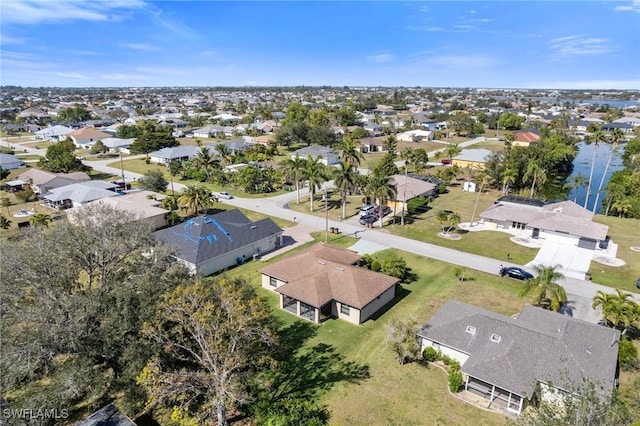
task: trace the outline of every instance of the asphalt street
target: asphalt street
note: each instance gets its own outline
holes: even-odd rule
[[[293,191],[273,197],[256,199],[246,198],[236,198],[221,201],[224,203],[303,224],[314,229],[323,230],[327,227],[339,228],[340,232],[382,245],[453,264],[488,273],[497,273],[501,265],[507,263],[495,259],[459,251],[395,235],[372,228],[368,228],[345,221],[326,220],[322,217],[294,211],[288,208],[289,202],[295,202],[297,192]],[[591,302],[597,291],[612,293],[613,289],[593,282],[569,278],[564,278],[561,282],[565,289],[569,300],[567,313],[579,318],[592,322],[597,322],[600,318],[600,314],[591,308]],[[120,176],[122,169],[107,166],[107,164],[115,162],[117,158],[95,161],[84,161],[85,165],[92,166],[95,170]],[[137,180],[142,175],[125,171],[125,179]],[[44,155],[44,150],[37,150],[33,148],[23,147],[28,152]],[[484,140],[484,138],[477,138],[460,145],[468,146]],[[185,185],[173,182],[176,191],[183,189]],[[301,197],[308,196],[304,188],[301,192]],[[640,295],[634,295],[639,301]]]

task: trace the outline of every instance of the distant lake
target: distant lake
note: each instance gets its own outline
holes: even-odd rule
[[[623,109],[630,106],[637,106],[639,101],[633,100],[615,100],[593,99],[586,99],[581,101],[578,99],[572,99],[562,98],[558,99],[554,98],[531,98],[537,101],[550,103],[554,104],[563,105],[566,101],[570,104],[574,103],[577,105],[582,104],[586,104],[590,105],[597,104],[601,106],[607,104],[612,108],[616,108]]]
[[[600,143],[596,152],[591,189],[591,193],[588,199],[586,208],[593,211],[593,204],[595,203],[596,193],[604,172],[612,147],[612,145],[607,143]],[[588,179],[591,167],[591,162],[594,148],[594,144],[588,145],[581,141],[577,146],[579,150],[577,155],[573,162],[574,168],[573,172],[568,181],[571,181],[575,175],[581,174]],[[617,148],[612,159],[603,184],[603,190],[599,197],[598,206],[596,213],[600,213],[602,209],[602,203],[606,195],[605,188],[613,173],[624,168],[621,158],[621,155],[624,149],[624,144],[620,144]],[[572,201],[577,197],[577,204],[584,206],[587,190],[584,186],[576,189],[572,189],[568,197]]]

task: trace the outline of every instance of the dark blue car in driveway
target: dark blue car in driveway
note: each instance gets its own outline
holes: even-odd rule
[[[533,278],[532,274],[526,271],[521,268],[515,267],[502,267],[499,272],[501,276],[505,276],[516,279],[521,280],[527,280]]]

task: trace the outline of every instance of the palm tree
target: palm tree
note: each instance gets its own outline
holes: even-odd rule
[[[449,223],[449,212],[448,212],[444,210],[439,210],[436,215],[436,221],[441,225],[443,234],[446,234],[445,229],[445,225]]]
[[[355,189],[357,184],[357,172],[353,164],[346,161],[341,161],[339,164],[339,168],[336,169],[334,176],[334,186],[339,189],[341,195],[342,219],[346,219],[346,208],[347,194]]]
[[[309,187],[310,205],[310,211],[313,211],[313,204],[314,196],[316,192],[326,180],[325,168],[324,164],[320,162],[320,158],[318,157],[314,158],[309,155],[305,163],[304,175],[308,182]]]
[[[527,166],[527,168],[523,177],[524,181],[532,180],[532,184],[531,189],[530,198],[533,198],[534,190],[537,184],[535,183],[542,184],[546,181],[546,177],[545,170],[541,166],[539,160],[530,160]]]
[[[584,206],[582,207],[587,208],[588,200],[591,194],[591,187],[593,178],[593,174],[597,149],[599,146],[599,141],[604,140],[604,134],[599,130],[592,133],[589,137],[585,139],[585,143],[588,144],[594,143],[594,147],[593,151],[589,177],[587,188],[587,193],[585,199]]]
[[[616,294],[607,294],[602,291],[598,291],[593,299],[592,308],[595,309],[601,306],[602,316],[603,320],[612,326],[616,328],[624,330],[638,321],[638,304],[634,301],[633,297],[630,293],[626,293],[616,288]]]
[[[340,152],[340,160],[348,162],[354,165],[360,165],[363,158],[362,153],[358,149],[358,142],[348,135],[343,138],[342,142],[338,145],[338,149]]]
[[[502,178],[503,187],[502,188],[502,194],[505,195],[508,193],[509,187],[511,184],[515,183],[515,180],[518,174],[517,170],[513,168],[506,168],[503,173]]]
[[[35,227],[39,227],[41,226],[47,228],[52,219],[49,215],[42,213],[37,213],[32,216],[30,220],[31,224]]]
[[[207,147],[202,146],[194,158],[194,162],[197,167],[204,169],[207,176],[207,181],[210,181],[211,177],[211,170],[217,165],[217,161],[211,153]],[[172,175],[171,170],[170,173]]]
[[[568,184],[567,186],[572,189],[575,190],[574,197],[574,202],[576,202],[577,204],[578,192],[579,188],[588,186],[587,185],[587,181],[588,183],[587,177],[583,175],[580,173],[574,176]]]
[[[206,187],[191,185],[184,188],[177,201],[179,206],[184,207],[193,211],[194,215],[198,215],[200,209],[210,205],[211,201],[211,193]]]
[[[458,144],[448,143],[444,151],[449,159],[451,165],[453,156],[455,156],[461,153],[463,149],[459,148]]]
[[[294,181],[296,189],[296,203],[300,205],[300,187],[299,189],[300,182],[303,178],[306,165],[306,159],[300,158],[297,154],[294,158],[287,159],[285,162],[285,174],[287,179]]]
[[[558,311],[567,300],[566,292],[562,286],[556,282],[565,276],[558,271],[560,265],[551,266],[537,265],[533,267],[535,273],[535,277],[526,281],[524,286],[520,294],[521,298],[533,292],[532,304],[549,310]]]
[[[7,218],[3,215],[0,215],[0,229],[4,229],[4,230],[8,229],[11,225],[12,221]]]
[[[378,207],[380,223],[381,228],[383,225],[383,207],[389,199],[395,199],[397,193],[396,190],[396,184],[394,180],[382,175],[372,174],[369,179],[367,187],[367,192],[372,199],[376,200]]]
[[[226,165],[230,164],[231,158],[231,153],[228,148],[226,144],[222,143],[220,143],[215,145],[215,149],[220,158],[223,165]]]
[[[624,139],[624,135],[620,129],[615,129],[612,135],[612,145],[605,168],[600,181],[594,204],[594,208],[593,212],[595,213],[598,204],[600,193],[601,193],[605,178],[608,172],[609,167],[614,153],[617,149],[619,141]]]
[[[619,212],[619,217],[622,218],[633,206],[629,197],[626,197],[619,200],[612,204],[612,206],[611,206],[614,210]]]

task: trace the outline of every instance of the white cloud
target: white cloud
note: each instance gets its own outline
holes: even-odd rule
[[[149,44],[141,43],[125,43],[120,46],[135,50],[144,51],[158,51],[161,50],[157,47]]]
[[[85,80],[91,78],[83,74],[76,72],[56,72],[52,75],[59,77],[75,79],[80,79]]]
[[[23,44],[27,42],[27,39],[16,37],[9,36],[5,34],[0,34],[0,45],[10,45]]]
[[[142,0],[124,0],[102,1],[80,0],[4,0],[1,7],[2,12],[1,17],[2,22],[6,24],[36,24],[46,22],[67,22],[76,20],[91,21],[112,21],[121,19],[120,14],[127,10],[140,9],[146,5]]]
[[[379,54],[377,55],[373,55],[367,56],[367,60],[377,63],[386,63],[394,60],[394,55],[390,54]]]
[[[123,81],[136,80],[144,80],[145,78],[144,76],[137,74],[114,73],[100,75],[103,80]]]
[[[606,38],[598,38],[579,35],[574,35],[552,39],[550,42],[551,48],[557,57],[590,56],[610,53],[615,50],[615,47],[610,44],[610,40]]]
[[[623,5],[619,5],[614,8],[615,11],[627,12],[628,11],[638,13],[640,13],[640,0],[634,0],[627,4]]]

